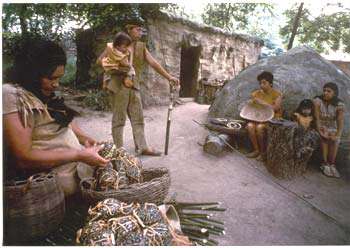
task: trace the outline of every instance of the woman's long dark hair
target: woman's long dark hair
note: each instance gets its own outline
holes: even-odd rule
[[[323,89],[325,88],[329,88],[333,90],[334,92],[334,96],[329,102],[330,104],[334,106],[338,106],[339,102],[343,102],[342,101],[338,96],[339,92],[338,86],[335,83],[331,82],[326,83],[323,87]],[[319,95],[314,98],[321,98],[319,99],[323,100],[323,94],[321,95]]]
[[[14,62],[10,77],[11,82],[21,85],[25,89],[31,92],[48,106],[48,110],[51,116],[60,126],[60,128],[67,127],[74,117],[78,115],[79,113],[65,105],[63,98],[57,97],[54,93],[48,97],[43,94],[41,90],[41,79],[45,77],[50,77],[58,66],[66,66],[66,55],[63,49],[56,43],[39,36],[27,35],[18,43],[14,57]]]

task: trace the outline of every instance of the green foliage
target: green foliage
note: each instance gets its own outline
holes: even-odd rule
[[[76,74],[76,58],[75,56],[71,56],[67,58],[67,62],[65,68],[65,73],[60,82],[63,86],[70,86],[74,85]]]
[[[204,14],[202,16],[204,23],[222,28],[228,31],[233,32],[237,30],[243,30],[248,28],[249,22],[249,18],[257,14],[257,12],[267,12],[271,15],[273,15],[273,6],[269,4],[263,3],[216,3],[212,4],[209,4],[206,6]]]
[[[169,4],[138,3],[115,3],[111,4],[103,3],[98,3],[88,4],[76,3],[74,4],[70,4],[70,7],[72,20],[76,21],[80,27],[83,28],[87,26],[95,29],[107,28],[117,26],[123,26],[127,21],[131,19],[143,20],[149,15],[153,16],[158,14],[161,8],[166,8]]]
[[[89,90],[89,94],[84,98],[83,102],[84,106],[91,108],[95,110],[103,111],[107,111],[111,110],[111,106],[109,100],[108,94],[106,91],[100,90]]]
[[[32,4],[4,3],[3,6],[3,32],[19,32],[23,34],[27,33],[31,33],[40,34],[48,37],[52,39],[58,39],[63,30],[64,25],[69,21],[69,12],[70,14],[69,4],[60,3],[46,4]]]
[[[113,3],[111,4],[101,3],[52,3],[48,4],[20,3],[5,3],[3,7],[2,24],[3,22],[3,53],[9,67],[17,45],[23,35],[32,34],[44,36],[53,40],[62,40],[62,38],[75,39],[75,30],[71,24],[75,23],[75,28],[91,28],[92,32],[108,30],[110,32],[117,28],[121,29],[125,23],[131,20],[136,20],[143,21],[149,16],[155,17],[160,11],[175,5],[171,4]],[[75,73],[76,69],[72,61],[68,61],[66,69],[66,74],[62,81],[63,84],[71,84],[75,79]],[[96,87],[97,83],[88,81],[76,87],[81,88]],[[95,42],[91,40],[87,42]]]
[[[318,17],[313,17],[308,9],[304,8],[300,19],[300,23],[297,31],[296,38],[299,43],[308,45],[319,52],[328,52],[330,49],[335,51],[338,50],[342,50],[345,52],[350,53],[350,10],[345,8],[336,13],[328,14],[321,13]],[[288,44],[292,29],[294,20],[299,6],[295,5],[292,8],[284,12],[288,20],[285,26],[280,29],[280,34],[283,38],[285,44]],[[338,7],[342,7],[339,3]]]
[[[55,39],[60,39],[64,31],[64,26],[72,21],[76,23],[78,28],[84,28],[88,27],[95,28],[99,28],[123,25],[127,21],[131,19],[137,19],[141,20],[150,15],[154,16],[158,14],[160,9],[166,9],[174,4],[142,3],[115,3],[111,4],[103,3],[47,3],[43,4],[25,3],[7,3],[3,5],[3,32],[37,33]],[[69,33],[74,30],[68,30]]]
[[[194,19],[194,16],[195,15],[186,13],[184,7],[180,6],[176,4],[168,4],[167,6],[163,6],[159,9],[169,14],[181,17],[181,18],[190,19]]]

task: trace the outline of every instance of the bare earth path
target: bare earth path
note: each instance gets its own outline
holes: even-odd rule
[[[173,114],[169,155],[160,157],[141,157],[145,167],[153,167],[164,166],[170,169],[172,181],[170,193],[176,192],[178,200],[203,201],[221,201],[228,210],[221,214],[220,218],[225,221],[226,235],[217,238],[221,245],[335,245],[350,244],[350,180],[343,178],[339,180],[326,177],[316,170],[311,168],[305,175],[291,181],[275,179],[267,172],[262,164],[252,159],[248,159],[238,152],[228,152],[221,157],[217,157],[204,153],[202,147],[197,142],[203,142],[208,132],[191,120],[195,119],[204,123],[208,112],[208,105],[199,105],[193,102],[188,102],[175,108]],[[165,130],[167,107],[151,107],[144,111],[146,125],[145,130],[148,143],[159,150],[164,150]],[[97,140],[111,140],[111,113],[105,112],[97,112],[83,109],[83,116],[77,119],[82,128]],[[133,152],[134,148],[130,123],[127,121],[125,129],[125,146],[128,151]],[[305,199],[304,195],[312,195],[312,199]]]

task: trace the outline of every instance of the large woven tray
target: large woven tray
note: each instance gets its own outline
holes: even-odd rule
[[[101,191],[97,191],[93,189],[93,178],[86,178],[80,182],[80,186],[82,193],[83,198],[90,203],[95,203],[104,199],[109,198],[115,198],[121,201],[129,203],[133,202],[146,203],[144,202],[159,204],[163,203],[166,196],[167,196],[171,181],[168,169],[164,167],[154,168],[144,169],[142,173],[143,178],[144,182],[132,184],[127,188],[117,190]]]

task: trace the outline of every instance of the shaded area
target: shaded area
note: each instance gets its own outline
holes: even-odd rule
[[[27,246],[74,246],[75,244],[76,232],[85,224],[88,208],[87,204],[83,200],[79,195],[66,199],[66,213],[64,219],[62,223],[57,230],[49,234],[47,237],[30,241],[20,242],[13,240],[8,240],[4,239],[4,245]],[[20,236],[20,226],[18,231]]]
[[[181,49],[181,55],[180,78],[180,82],[181,88],[180,93],[180,97],[194,97],[196,96],[198,76],[199,64],[199,59],[201,52],[202,48],[201,46],[195,47],[186,47],[184,44]]]

